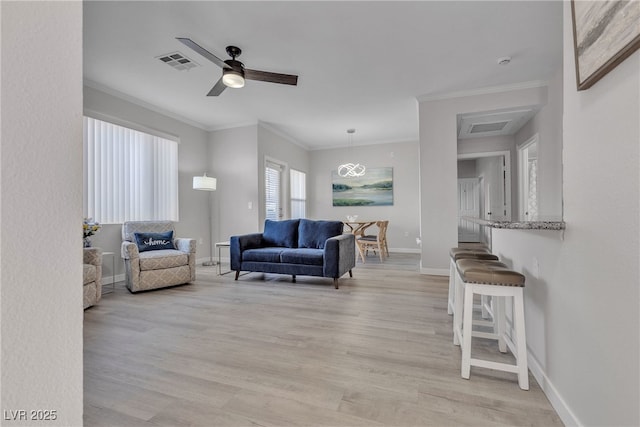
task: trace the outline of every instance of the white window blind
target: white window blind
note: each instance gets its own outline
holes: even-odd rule
[[[306,173],[292,169],[290,171],[290,189],[291,217],[292,219],[299,218],[306,218]]]
[[[271,162],[266,162],[265,167],[265,219],[278,220],[282,218],[281,201],[281,178],[282,166]]]
[[[178,142],[88,117],[84,117],[84,216],[93,218],[100,223],[115,224],[131,220],[167,220],[178,221]]]

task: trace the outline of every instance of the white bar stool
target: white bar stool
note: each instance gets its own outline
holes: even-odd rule
[[[457,270],[455,288],[456,296],[454,314],[454,344],[462,346],[461,376],[469,380],[471,366],[474,366],[515,373],[518,375],[518,383],[521,389],[529,390],[524,313],[523,292],[525,279],[524,275],[508,269],[505,264],[498,262],[485,262],[469,259],[462,259],[456,262]],[[498,340],[499,351],[506,352],[507,345],[517,360],[515,365],[471,358],[471,348],[473,336]],[[496,310],[494,318],[495,327],[493,333],[473,331],[473,298],[475,294],[494,297],[496,301]],[[505,301],[506,297],[513,298],[513,327],[516,338],[513,342],[506,333],[506,326]]]
[[[490,253],[488,249],[480,248],[469,249],[467,248],[452,248],[450,251],[450,261],[449,284],[448,298],[447,311],[449,315],[453,314],[455,307],[455,293],[454,288],[456,272],[456,261],[460,259],[492,260],[500,260],[497,256]],[[483,313],[482,317],[487,318],[487,298],[483,299],[481,306]]]

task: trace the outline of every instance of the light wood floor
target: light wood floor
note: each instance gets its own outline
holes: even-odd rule
[[[84,426],[358,426],[533,425],[548,426],[563,425],[531,375],[531,391],[520,391],[515,375],[473,368],[470,381],[460,378],[460,349],[452,344],[452,318],[446,314],[447,278],[419,275],[416,255],[393,254],[384,265],[372,258],[354,269],[354,279],[345,277],[336,291],[331,279],[300,277],[294,285],[288,276],[249,274],[234,282],[232,275],[217,276],[215,267],[199,267],[195,284],[132,295],[120,285],[84,314]],[[494,342],[478,340],[473,354],[496,353],[495,360],[508,360],[510,356],[500,355]]]

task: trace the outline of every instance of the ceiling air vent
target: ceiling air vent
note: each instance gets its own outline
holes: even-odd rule
[[[472,134],[476,133],[495,132],[502,131],[509,122],[510,121],[501,121],[503,122],[472,124],[469,133]]]
[[[176,69],[180,71],[188,70],[195,67],[199,66],[199,65],[179,52],[176,52],[168,54],[159,56],[156,58]]]

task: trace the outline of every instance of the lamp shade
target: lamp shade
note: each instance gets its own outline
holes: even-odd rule
[[[216,178],[208,177],[204,174],[203,176],[197,176],[193,177],[193,189],[207,191],[216,191],[216,182],[217,184]]]

